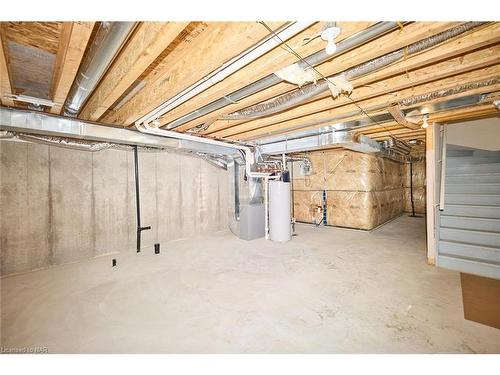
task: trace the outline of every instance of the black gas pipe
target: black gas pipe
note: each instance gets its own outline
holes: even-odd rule
[[[143,230],[150,230],[152,226],[141,227],[140,204],[140,200],[139,179],[138,156],[138,150],[137,146],[134,146],[134,153],[135,175],[135,187],[136,199],[137,221],[137,252],[140,252],[141,246],[141,234]]]

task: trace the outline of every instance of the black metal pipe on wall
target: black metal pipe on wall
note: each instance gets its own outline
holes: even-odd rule
[[[137,146],[134,146],[134,155],[135,177],[136,212],[137,222],[137,252],[140,252],[141,246],[141,235],[143,230],[150,230],[152,226],[143,227],[141,226],[140,203],[140,194],[139,177],[138,154],[138,150]]]
[[[412,211],[412,215],[409,216],[416,217],[415,213],[415,209],[413,193],[413,162],[410,162],[410,196]]]

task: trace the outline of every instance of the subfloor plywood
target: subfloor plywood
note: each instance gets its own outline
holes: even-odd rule
[[[2,297],[2,347],[46,347],[49,353],[473,353],[500,353],[500,330],[464,319],[459,273],[426,265],[425,252],[425,219],[403,216],[372,232],[304,225],[296,225],[297,235],[288,243],[274,243],[262,239],[246,242],[228,233],[171,242],[161,248],[161,255],[154,255],[152,249],[139,254],[119,253],[117,267],[111,267],[111,257],[105,256],[86,261],[8,277],[1,279]]]

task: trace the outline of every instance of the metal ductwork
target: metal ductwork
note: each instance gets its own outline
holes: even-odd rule
[[[87,52],[78,71],[76,78],[71,88],[64,106],[64,114],[67,116],[76,117],[82,108],[84,103],[95,88],[110,65],[135,26],[135,22],[101,22],[92,43],[89,47]]]
[[[175,120],[165,125],[169,129],[173,129],[190,121],[237,102],[242,99],[279,83],[283,80],[273,73],[253,83],[231,93],[221,98]],[[323,49],[307,57],[302,61],[297,64],[302,68],[313,66],[323,63],[341,54],[345,53],[390,31],[398,28],[398,22],[380,22],[367,29],[349,37],[337,44],[336,52],[330,56]]]
[[[352,80],[376,71],[389,65],[403,58],[419,53],[467,32],[480,26],[487,24],[487,22],[468,22],[458,26],[411,44],[408,46],[379,57],[358,65],[330,78],[341,76],[347,80]],[[317,83],[313,83],[273,99],[224,116],[223,118],[229,120],[240,120],[253,119],[267,116],[281,112],[287,109],[298,105],[328,90],[329,86],[327,80],[323,79]]]
[[[402,155],[406,155],[410,154],[411,148],[411,146],[393,137],[386,140],[380,142],[381,145],[384,151],[392,150],[396,154]]]
[[[409,145],[395,138],[380,142],[375,141],[365,136],[355,133],[365,127],[374,125],[373,119],[379,124],[395,121],[389,113],[378,114],[369,118],[333,124],[316,129],[298,131],[285,135],[279,135],[258,140],[256,143],[261,154],[268,155],[285,154],[324,148],[341,147],[361,152],[370,153],[381,152],[388,155],[393,153],[401,155],[409,154]],[[427,104],[423,107],[414,107],[403,110],[403,114],[406,115],[416,110],[418,112],[435,113],[489,103],[494,103],[495,96],[490,93],[484,93],[455,98],[440,102]],[[448,93],[447,89],[441,92]]]
[[[7,139],[14,138],[15,136],[15,132],[3,130],[0,130],[0,139]]]
[[[379,123],[379,124],[395,120],[390,113],[384,113],[345,122],[340,122],[344,119],[372,112],[383,110],[387,108],[388,104],[383,104],[364,108],[364,112],[360,110],[346,113],[322,119],[309,121],[299,124],[287,129],[287,131],[296,131],[285,136],[271,136],[281,133],[282,130],[270,132],[248,138],[248,140],[257,140],[258,145],[269,141],[279,139],[291,139],[300,138],[307,135],[312,135],[332,131],[343,131],[356,130]],[[406,118],[413,117],[416,109],[419,117],[423,111],[430,114],[453,109],[493,102],[496,96],[492,93],[477,94],[465,96],[434,103],[426,104],[420,107],[415,107],[415,105],[438,99],[444,98],[478,88],[484,87],[486,92],[490,85],[494,85],[499,82],[499,78],[494,78],[483,81],[480,81],[457,86],[452,88],[439,90],[405,99],[395,103],[399,106],[410,108],[402,109],[402,114]],[[314,126],[322,126],[320,128],[309,130],[299,130],[305,128]]]
[[[235,155],[235,149],[185,140],[181,140],[149,135],[137,131],[133,129],[101,125],[72,118],[67,118],[59,116],[13,108],[0,107],[0,131],[6,136],[11,136],[11,132],[40,135],[46,137],[62,137],[71,139],[127,145],[135,145],[143,147],[181,151],[198,152],[216,155]]]
[[[178,106],[201,93],[262,56],[281,44],[282,40],[286,40],[308,28],[315,22],[307,21],[288,22],[289,23],[272,33],[262,40],[231,59],[212,72],[175,95],[144,116],[137,120],[136,123],[149,123],[162,117]]]
[[[304,136],[299,138],[280,140],[259,145],[260,152],[265,155],[272,155],[288,153],[301,152],[337,147],[346,148],[355,151],[367,153],[376,153],[382,150],[381,145],[377,142],[366,136],[357,134],[353,132],[339,132],[331,131],[308,136]]]
[[[89,151],[94,152],[99,151],[111,148],[115,145],[113,143],[105,142],[99,142],[75,139],[68,138],[64,137],[58,137],[42,135],[37,135],[20,133],[16,135],[18,139],[29,142],[45,144],[60,147],[79,150]]]

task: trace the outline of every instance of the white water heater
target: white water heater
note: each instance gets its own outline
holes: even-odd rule
[[[289,241],[292,235],[291,228],[291,199],[290,182],[275,181],[271,180],[269,183],[269,234],[272,241],[282,242]]]

